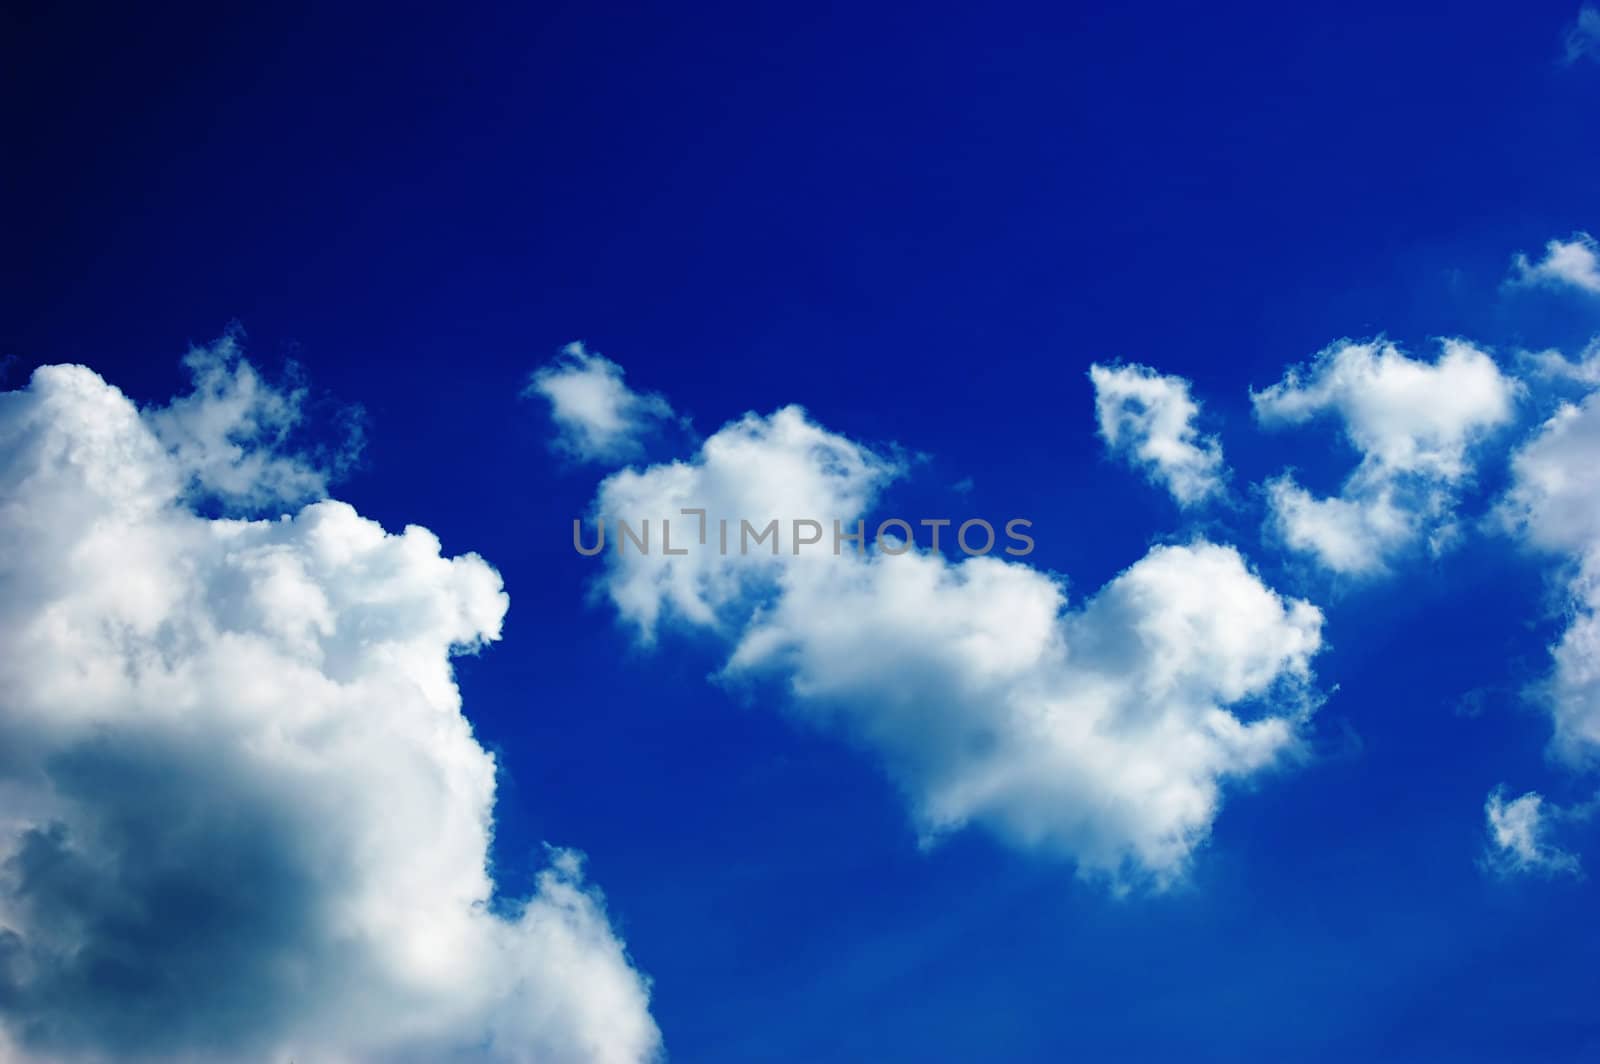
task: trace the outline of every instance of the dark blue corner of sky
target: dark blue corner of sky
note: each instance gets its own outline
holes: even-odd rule
[[[529,371],[574,339],[622,363],[634,387],[667,395],[704,435],[738,414],[798,401],[834,431],[931,455],[905,492],[974,480],[953,508],[1036,520],[1037,563],[1066,574],[1075,602],[1185,525],[1166,497],[1107,460],[1095,436],[1088,364],[1126,358],[1190,378],[1243,486],[1294,462],[1324,491],[1352,461],[1331,431],[1275,440],[1250,426],[1248,393],[1340,337],[1389,336],[1419,355],[1454,334],[1503,350],[1577,344],[1597,326],[1557,300],[1535,315],[1498,297],[1512,254],[1600,222],[1600,66],[1560,62],[1576,2],[1520,4],[436,5],[9,5],[0,22],[5,123],[0,347],[10,388],[41,363],[84,362],[142,402],[182,390],[181,353],[238,323],[268,374],[295,360],[327,404],[360,403],[369,418],[365,459],[336,492],[390,528],[426,524],[452,553],[477,550],[503,573],[512,604],[503,641],[459,666],[467,715],[503,764],[495,855],[502,891],[525,887],[545,841],[581,847],[636,961],[654,980],[653,1010],[675,1061],[1600,1060],[1598,897],[1586,880],[1521,890],[1477,874],[1484,793],[1507,776],[1541,773],[1549,725],[1516,691],[1544,668],[1549,600],[1536,564],[1467,546],[1451,572],[1422,571],[1402,595],[1329,588],[1260,549],[1259,514],[1222,529],[1278,585],[1326,606],[1331,648],[1316,664],[1332,690],[1316,721],[1311,763],[1229,801],[1188,883],[1166,894],[1125,898],[970,832],[922,852],[899,799],[869,758],[705,682],[719,659],[690,640],[642,651],[587,596],[593,571],[570,551],[570,522],[592,499],[596,476],[551,454],[546,410],[517,396]],[[1468,716],[1460,699],[1488,697],[1499,711]]]

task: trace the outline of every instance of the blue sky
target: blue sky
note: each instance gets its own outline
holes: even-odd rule
[[[306,1058],[627,1059],[657,1031],[670,1060],[1590,1060],[1598,1053],[1595,794],[1592,667],[1593,436],[1586,436],[1600,308],[1594,264],[1600,19],[1564,2],[1507,9],[1277,6],[754,10],[272,11],[12,15],[15,159],[6,176],[11,270],[0,294],[6,542],[8,722],[6,885],[0,923],[28,942],[63,923],[27,897],[87,897],[88,871],[37,881],[19,840],[175,854],[156,874],[133,862],[112,877],[162,946],[127,963],[196,1015],[157,1037],[144,1000],[97,968],[45,984],[42,954],[0,949],[0,1047],[27,1058],[224,1059],[292,1046]],[[96,723],[69,743],[51,723],[72,715],[24,637],[68,600],[86,631],[113,617],[137,633],[137,594],[73,598],[29,573],[95,574],[80,554],[28,555],[89,526],[70,487],[44,492],[45,455],[109,424],[149,444],[184,519],[137,526],[198,589],[161,623],[227,629],[227,588],[266,588],[266,561],[177,564],[215,516],[274,518],[326,493],[393,534],[419,524],[440,541],[399,552],[423,584],[369,586],[335,565],[315,577],[333,610],[409,631],[405,660],[453,666],[465,733],[444,744],[475,795],[477,744],[494,755],[492,843],[479,805],[382,859],[425,878],[488,849],[497,912],[577,895],[594,977],[547,984],[559,1022],[526,1003],[486,1005],[500,963],[432,964],[460,1006],[410,1042],[367,1043],[266,975],[219,1012],[204,962],[171,943],[230,941],[239,971],[323,964],[334,999],[383,1028],[397,1000],[350,990],[389,954],[345,970],[318,952],[340,888],[380,897],[370,867],[347,882],[309,869],[311,810],[223,772],[249,744],[178,719],[148,754],[96,760]],[[690,461],[731,422],[793,404],[825,438],[904,467],[874,490],[869,516],[1031,518],[1036,548],[1010,590],[1024,606],[1061,587],[1070,660],[1005,681],[938,671],[971,645],[881,623],[892,596],[864,562],[821,590],[756,573],[699,625],[668,610],[645,642],[612,597],[626,563],[576,556],[569,535],[620,467]],[[1292,741],[1225,778],[1173,857],[1137,850],[1171,824],[1106,780],[1150,750],[1141,659],[1086,604],[1147,556],[1181,561],[1152,606],[1259,586],[1264,597],[1219,627],[1197,606],[1195,630],[1256,633],[1204,660],[1267,658],[1271,679],[1221,709],[1291,722]],[[1039,771],[995,757],[1016,800],[977,801],[930,841],[924,801],[966,756],[938,744],[1032,683],[1079,699],[1084,656],[1114,693],[1111,755],[1064,743]],[[561,426],[529,377],[576,341],[618,366],[652,431],[612,454],[557,445]],[[1184,504],[1100,427],[1094,364],[1170,415],[1213,488]],[[1287,470],[1312,497],[1392,501],[1416,533],[1363,539],[1339,566],[1287,532],[1268,485]],[[434,809],[394,756],[317,769],[354,808]],[[1057,629],[981,588],[908,615],[960,625],[992,605],[998,655]],[[411,751],[376,678],[333,709],[376,748]],[[743,637],[777,615],[787,650],[749,677],[725,671]],[[144,816],[106,817],[142,772],[176,780]],[[145,411],[128,417],[84,379],[29,377],[57,364],[84,364]],[[302,533],[252,525],[264,558],[319,549],[312,520]],[[235,416],[242,352],[261,373],[254,435]],[[151,882],[217,902],[189,922],[153,901]],[[420,585],[438,616],[413,630],[385,613]],[[365,675],[389,659],[361,641],[322,651]],[[233,802],[241,815],[172,829],[174,810]],[[1197,543],[1233,549],[1240,563],[1186,576]],[[523,960],[536,991],[561,950],[540,939]],[[457,711],[420,664],[415,705]],[[749,491],[793,469],[760,450]],[[122,927],[86,902],[70,914],[84,928]],[[795,679],[840,682],[833,699],[794,692]],[[373,811],[347,838],[376,838],[392,820]],[[502,624],[484,573],[492,566],[510,600]],[[1477,352],[1443,370],[1442,337]],[[1313,646],[1272,652],[1269,642],[1314,630]],[[866,626],[843,650],[826,641],[849,620]],[[217,389],[182,407],[194,370]],[[224,872],[184,855],[222,852]]]

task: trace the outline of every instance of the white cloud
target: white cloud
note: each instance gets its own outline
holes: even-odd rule
[[[664,606],[695,625],[714,625],[723,606],[743,600],[753,584],[769,585],[795,556],[775,557],[759,548],[739,554],[741,519],[759,528],[775,517],[784,526],[796,519],[818,520],[827,527],[825,549],[832,546],[832,519],[837,517],[847,526],[864,511],[881,487],[903,471],[899,464],[811,422],[799,406],[788,406],[765,418],[750,413],[705,440],[695,461],[651,466],[643,471],[623,469],[603,481],[594,507],[597,514],[651,522],[660,537],[662,517],[673,519],[674,551],[694,542],[696,547],[684,556],[663,555],[659,538],[651,555],[629,554],[625,564],[613,564],[606,587],[621,616],[635,625],[642,638],[649,642]],[[685,506],[707,510],[707,548],[697,546],[698,519],[678,517]],[[722,522],[727,522],[730,554],[719,553]],[[795,562],[806,565],[818,552],[806,551]]]
[[[1556,239],[1547,242],[1545,256],[1535,264],[1524,254],[1516,255],[1513,262],[1514,275],[1511,281],[1516,284],[1570,286],[1592,293],[1600,293],[1600,246],[1587,232],[1577,232],[1567,241]]]
[[[1332,571],[1350,574],[1365,574],[1383,570],[1383,559],[1416,538],[1421,517],[1408,506],[1397,502],[1394,490],[1383,486],[1336,497],[1318,498],[1299,486],[1291,476],[1283,475],[1266,483],[1269,506],[1285,543],[1293,549],[1314,555]]]
[[[1307,369],[1291,368],[1280,382],[1252,396],[1257,418],[1263,425],[1300,425],[1322,415],[1338,417],[1350,442],[1363,456],[1337,497],[1317,499],[1285,474],[1266,485],[1274,523],[1285,542],[1339,573],[1366,574],[1382,571],[1391,556],[1424,537],[1437,549],[1453,536],[1454,489],[1472,473],[1471,450],[1492,431],[1512,420],[1520,385],[1500,371],[1490,356],[1460,340],[1445,340],[1439,359],[1430,364],[1408,357],[1393,344],[1342,341],[1321,352]]]
[[[953,564],[932,553],[831,552],[834,519],[849,532],[900,467],[858,443],[828,431],[791,406],[765,418],[749,415],[709,437],[693,460],[616,473],[600,486],[595,512],[613,519],[671,518],[674,544],[685,556],[607,550],[603,585],[619,612],[649,638],[661,623],[677,623],[720,636],[731,649],[721,680],[741,684],[775,680],[788,690],[793,712],[858,744],[885,765],[926,841],[973,822],[1014,844],[1072,858],[1085,874],[1166,882],[1181,874],[1217,815],[1225,786],[1283,762],[1295,748],[1299,724],[1312,707],[1310,661],[1320,646],[1321,613],[1307,602],[1281,597],[1263,584],[1233,548],[1204,542],[1157,548],[1072,610],[1059,578],[991,555]],[[819,549],[738,555],[739,520],[815,519],[828,530]],[[708,510],[707,545],[699,547],[695,520],[677,517],[684,506]],[[734,529],[728,557],[717,549],[723,519]]]
[[[1486,866],[1502,874],[1553,873],[1578,874],[1580,867],[1577,857],[1548,842],[1551,817],[1561,817],[1561,811],[1548,808],[1538,793],[1530,792],[1510,801],[1505,801],[1503,788],[1497,788],[1486,798],[1485,809],[1488,837],[1485,855]]]
[[[326,495],[330,472],[337,472],[356,459],[362,443],[359,420],[346,424],[346,439],[331,453],[322,448],[317,460],[305,453],[287,453],[285,445],[302,421],[306,389],[302,386],[285,391],[269,386],[243,357],[235,335],[229,334],[208,347],[193,347],[184,360],[192,378],[194,391],[146,414],[146,425],[166,447],[186,480],[185,487],[243,509],[298,502]]]
[[[1576,358],[1570,358],[1558,350],[1552,349],[1536,352],[1524,352],[1521,358],[1532,378],[1550,381],[1573,383],[1588,387],[1600,384],[1600,338],[1591,341]]]
[[[1337,416],[1368,469],[1385,476],[1416,472],[1454,481],[1470,471],[1466,452],[1486,431],[1511,419],[1516,387],[1487,354],[1460,340],[1445,340],[1438,360],[1431,364],[1408,357],[1393,344],[1340,342],[1321,352],[1306,371],[1290,368],[1282,381],[1252,396],[1258,418],[1267,424],[1300,424],[1322,414]]]
[[[1088,371],[1094,386],[1099,431],[1109,450],[1135,466],[1142,467],[1152,480],[1165,485],[1179,504],[1188,506],[1223,492],[1224,467],[1220,445],[1216,437],[1200,435],[1194,424],[1200,409],[1191,397],[1189,382],[1178,376],[1162,375],[1143,365],[1105,367],[1097,364]]]
[[[581,343],[569,344],[555,361],[533,373],[524,394],[542,396],[550,402],[552,417],[558,429],[557,447],[578,460],[593,462],[617,462],[635,457],[642,452],[643,438],[674,418],[671,406],[660,395],[636,393],[626,385],[622,367],[598,354],[588,352]]]
[[[1570,64],[1585,58],[1600,61],[1600,10],[1591,5],[1584,5],[1580,10],[1578,17],[1566,34],[1565,43],[1565,61]]]
[[[121,393],[81,366],[46,366],[20,391],[0,393],[0,1033],[12,1060],[643,1060],[658,1046],[644,979],[633,969],[575,855],[557,850],[530,897],[492,909],[488,858],[496,768],[463,717],[449,659],[497,639],[507,602],[498,574],[476,555],[448,557],[424,527],[391,534],[340,501],[317,502],[279,520],[207,520],[180,501],[191,481],[246,499],[311,486],[253,447],[272,442],[290,398],[266,394],[243,366],[200,361],[198,396],[143,418]]]
[[[1512,458],[1513,484],[1500,510],[1510,527],[1534,547],[1563,556],[1570,566],[1567,583],[1570,606],[1569,626],[1552,650],[1554,670],[1545,692],[1555,721],[1555,751],[1571,762],[1593,762],[1600,753],[1600,392],[1593,392],[1579,404],[1565,403]]]

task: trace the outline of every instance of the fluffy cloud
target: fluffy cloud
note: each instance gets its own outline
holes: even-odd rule
[[[1336,416],[1362,459],[1336,497],[1318,499],[1286,474],[1268,483],[1268,498],[1276,528],[1290,547],[1309,553],[1335,572],[1358,574],[1382,571],[1388,557],[1426,536],[1436,550],[1451,536],[1455,488],[1471,474],[1470,452],[1485,436],[1512,419],[1519,386],[1487,354],[1460,340],[1444,341],[1440,357],[1431,364],[1410,358],[1392,344],[1342,341],[1321,352],[1307,369],[1291,368],[1279,383],[1252,395],[1257,418],[1263,425],[1298,425],[1323,415]]]
[[[1192,505],[1223,491],[1223,459],[1219,442],[1213,437],[1200,435],[1194,424],[1200,409],[1191,397],[1189,382],[1180,377],[1160,374],[1141,365],[1107,367],[1095,364],[1088,371],[1094,386],[1099,431],[1109,450],[1135,466],[1142,467],[1151,479],[1166,486],[1180,505]]]
[[[654,465],[643,471],[623,469],[604,480],[595,505],[596,514],[655,524],[660,535],[660,519],[675,519],[675,551],[694,544],[686,555],[665,555],[658,541],[656,553],[612,557],[606,590],[622,617],[634,624],[643,640],[651,641],[663,607],[696,625],[715,626],[723,607],[745,600],[754,586],[770,586],[790,564],[810,565],[817,551],[777,556],[759,547],[741,551],[743,519],[759,529],[775,517],[782,526],[799,518],[826,524],[827,548],[832,548],[832,518],[850,527],[854,516],[863,513],[882,486],[902,472],[901,465],[812,423],[799,406],[788,406],[765,418],[750,413],[705,440],[695,461]],[[698,543],[701,518],[679,516],[683,508],[705,509],[705,546]],[[721,552],[725,526],[729,551]]]
[[[672,408],[662,396],[636,393],[626,385],[622,367],[598,354],[587,352],[581,342],[568,345],[554,362],[534,372],[524,394],[543,396],[550,404],[552,417],[559,431],[555,446],[572,457],[585,462],[618,462],[641,454],[643,438],[674,418]]]
[[[449,660],[497,638],[507,602],[498,574],[476,555],[448,557],[424,527],[391,534],[339,501],[318,501],[278,520],[206,519],[182,500],[196,484],[239,498],[278,498],[314,489],[296,461],[251,449],[274,438],[292,400],[268,393],[225,349],[197,358],[198,394],[143,416],[121,393],[83,366],[43,367],[24,390],[0,393],[0,1026],[9,1059],[215,1061],[251,1059],[639,1061],[658,1046],[644,979],[633,969],[575,855],[556,850],[531,895],[512,904],[493,898],[487,864],[496,768],[463,716]]]
[[[1600,293],[1600,247],[1588,233],[1578,231],[1567,241],[1556,239],[1547,243],[1544,257],[1535,264],[1526,255],[1518,254],[1513,263],[1513,283],[1568,286],[1592,293]]]
[[[1266,482],[1267,500],[1279,533],[1291,548],[1314,555],[1324,566],[1338,573],[1363,574],[1382,570],[1384,557],[1415,539],[1425,517],[1439,513],[1438,496],[1398,499],[1395,490],[1383,485],[1348,491],[1342,496],[1319,498],[1298,485],[1290,475],[1284,475]]]
[[[1578,404],[1564,403],[1512,459],[1513,482],[1500,511],[1512,529],[1533,547],[1563,557],[1568,567],[1566,583],[1570,602],[1568,627],[1552,650],[1554,670],[1544,692],[1555,719],[1555,751],[1568,761],[1590,763],[1600,751],[1600,391],[1595,391]]]
[[[1488,838],[1485,853],[1485,865],[1501,874],[1556,873],[1577,874],[1580,866],[1576,857],[1549,842],[1548,838],[1551,816],[1560,817],[1562,812],[1547,807],[1539,793],[1531,792],[1506,802],[1503,788],[1497,788],[1486,799],[1485,814]]]
[[[1385,476],[1419,473],[1451,480],[1468,473],[1467,450],[1486,430],[1510,421],[1516,388],[1487,354],[1460,340],[1446,340],[1438,360],[1431,364],[1407,357],[1394,344],[1340,342],[1320,353],[1307,370],[1291,368],[1281,382],[1252,396],[1258,418],[1269,424],[1300,424],[1325,413],[1339,417],[1352,444],[1362,453],[1364,466]]]
[[[750,414],[708,438],[693,460],[618,472],[599,486],[596,515],[633,522],[670,518],[676,555],[607,549],[603,587],[620,613],[648,638],[665,622],[719,635],[730,649],[720,680],[732,684],[779,683],[796,715],[846,737],[879,760],[905,797],[918,830],[927,842],[970,822],[1012,843],[1072,858],[1085,874],[1166,882],[1179,875],[1217,816],[1225,785],[1282,763],[1295,748],[1298,726],[1312,708],[1310,661],[1320,646],[1321,613],[1307,602],[1282,597],[1263,584],[1233,548],[1203,541],[1156,548],[1074,609],[1058,577],[990,555],[952,563],[934,552],[834,548],[834,531],[852,532],[899,466],[869,448],[825,429],[791,406],[765,418]],[[775,517],[786,531],[794,519],[814,519],[827,531],[817,549],[738,552],[741,519],[760,526]],[[678,516],[684,507],[707,510],[704,546],[695,519]],[[723,521],[731,531],[728,555],[718,549]]]

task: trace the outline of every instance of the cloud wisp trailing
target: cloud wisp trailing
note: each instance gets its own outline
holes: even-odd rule
[[[320,500],[275,520],[206,518],[187,501],[195,486],[279,508],[320,487],[315,468],[273,446],[295,400],[269,391],[226,344],[191,357],[197,393],[145,413],[93,372],[77,365],[40,368],[25,388],[0,394],[0,935],[0,1055],[19,1060],[643,1061],[659,1046],[645,979],[633,967],[575,853],[556,850],[529,897],[492,907],[488,866],[496,767],[464,718],[450,660],[497,640],[508,603],[498,573],[477,555],[448,556],[425,527],[390,533],[343,502]]]

